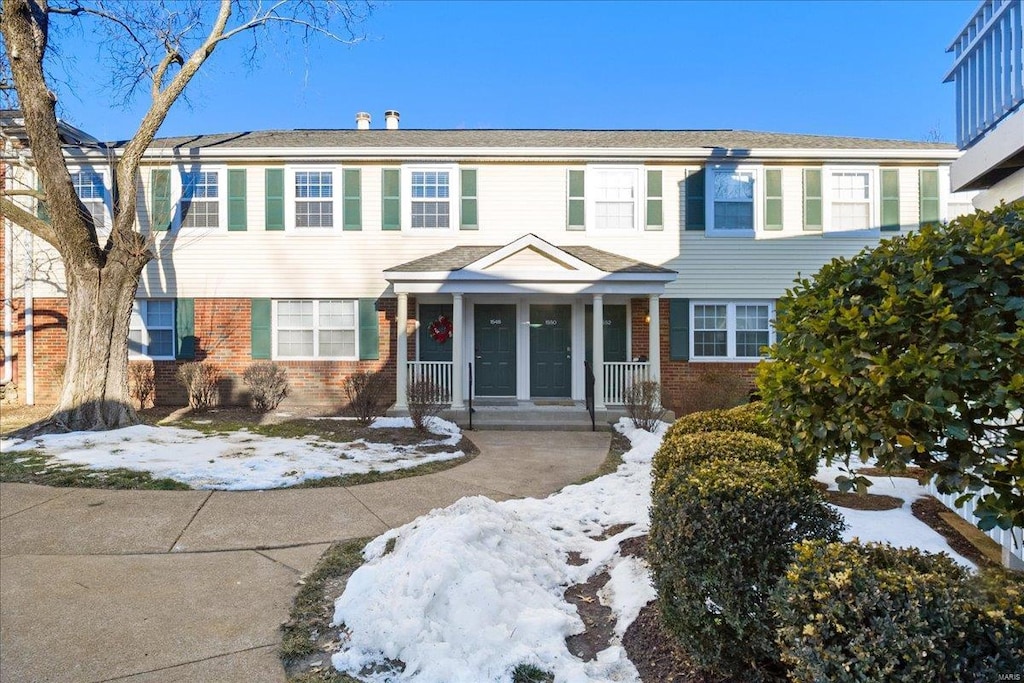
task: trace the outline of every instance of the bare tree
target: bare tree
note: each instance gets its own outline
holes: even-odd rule
[[[353,32],[372,10],[371,2],[360,0],[221,0],[217,3],[198,0],[134,2],[111,0],[58,0],[3,0],[0,9],[0,28],[41,188],[18,191],[45,202],[49,220],[43,221],[7,196],[0,196],[0,214],[53,246],[63,261],[68,299],[68,348],[66,368],[59,401],[45,428],[57,430],[102,430],[137,424],[138,420],[128,392],[127,343],[132,305],[143,267],[154,257],[150,242],[137,230],[135,185],[141,160],[172,107],[221,42],[250,35],[249,57],[254,60],[272,31],[306,40],[318,36],[349,43],[361,39]],[[62,149],[56,113],[57,97],[49,86],[44,62],[55,46],[49,45],[50,21],[69,20],[87,24],[107,40],[112,82],[127,98],[147,84],[152,102],[131,139],[117,151],[113,181],[113,221],[109,237],[100,243],[92,217],[76,194]]]

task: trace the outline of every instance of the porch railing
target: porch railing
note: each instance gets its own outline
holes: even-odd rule
[[[604,404],[609,405],[621,405],[626,403],[628,389],[634,382],[650,380],[650,362],[604,362]]]
[[[407,361],[407,374],[408,382],[419,381],[430,381],[438,387],[440,400],[444,402],[451,402],[453,374],[453,363],[449,361]]]
[[[989,537],[1003,548],[1004,556],[1004,564],[1009,555],[1015,557],[1017,565],[1024,564],[1024,529],[1015,527],[1007,530],[996,528],[985,532]],[[960,494],[943,494],[938,491],[935,484],[932,482],[928,484],[929,493],[936,498],[962,518],[973,525],[977,523],[977,519],[974,515],[978,498],[991,490],[987,488],[982,489],[975,497],[965,501],[961,507],[956,507],[956,501]]]

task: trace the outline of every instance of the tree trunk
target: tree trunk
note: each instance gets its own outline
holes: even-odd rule
[[[124,259],[109,259],[101,269],[85,264],[69,267],[67,271],[68,310],[67,325],[67,358],[60,398],[45,430],[106,430],[139,424],[139,420],[129,393],[127,373],[128,336],[132,306],[142,269],[148,259],[144,254]]]

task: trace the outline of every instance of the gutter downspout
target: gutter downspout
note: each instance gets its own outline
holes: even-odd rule
[[[4,228],[4,280],[3,303],[3,351],[4,355],[3,374],[0,378],[0,386],[10,383],[13,379],[13,260],[14,256],[13,235],[13,230],[9,220],[3,218]],[[13,185],[13,180],[9,175],[5,180],[6,189],[11,189]]]
[[[25,325],[25,373],[26,405],[34,405],[34,316],[33,293],[34,269],[34,236],[28,233],[25,255],[26,259],[26,270],[24,284]]]

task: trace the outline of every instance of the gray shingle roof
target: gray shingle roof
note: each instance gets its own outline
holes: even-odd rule
[[[504,244],[499,246],[459,246],[406,263],[386,269],[385,272],[446,272],[460,270],[502,248]],[[660,273],[671,274],[675,271],[634,260],[587,246],[559,246],[558,248],[601,271],[611,273],[655,274]]]
[[[391,130],[325,130],[302,129],[298,130],[273,130],[162,138],[153,142],[151,149],[187,148],[228,149],[305,148],[367,148],[376,149],[429,148],[568,148],[597,149],[608,148],[671,149],[675,148],[772,149],[855,149],[956,150],[954,145],[941,143],[731,130],[546,130],[476,129],[442,130],[409,129]]]

